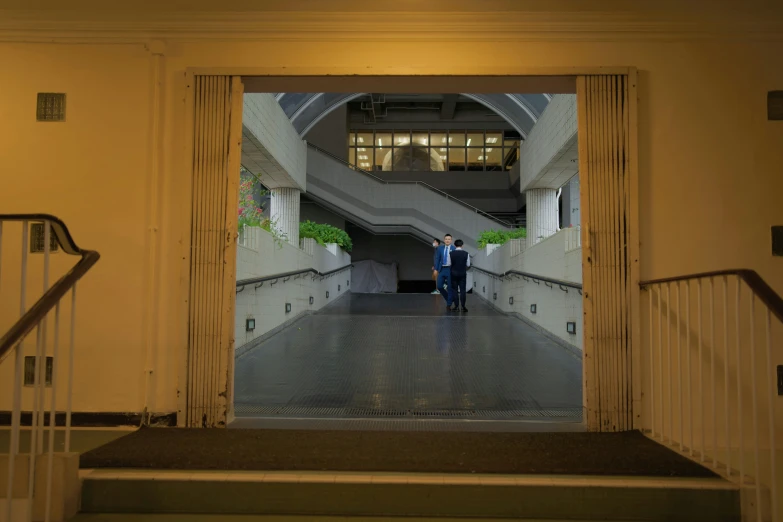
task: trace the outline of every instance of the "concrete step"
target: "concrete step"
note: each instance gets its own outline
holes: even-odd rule
[[[83,470],[82,513],[107,514],[294,515],[319,516],[509,518],[519,519],[574,520],[726,522],[739,521],[739,491],[735,485],[720,479],[659,479],[630,477],[534,476],[403,474],[388,473],[246,472],[203,471],[198,472],[119,470]]]

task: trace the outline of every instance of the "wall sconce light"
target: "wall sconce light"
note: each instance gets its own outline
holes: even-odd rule
[[[338,285],[338,292],[341,291],[341,285]]]
[[[570,334],[576,334],[576,323],[574,322],[567,322],[567,332]]]
[[[514,301],[514,299],[512,295],[510,298],[509,296],[509,305],[513,305]]]
[[[255,328],[255,319],[253,318],[249,318],[247,319],[246,320],[246,331],[253,331]]]
[[[536,314],[537,312],[537,305],[535,304],[531,304],[530,306],[530,310],[531,314]]]
[[[328,300],[329,296],[329,291],[326,291],[326,297]]]
[[[290,313],[292,308],[291,307],[291,303],[285,303],[285,313]]]
[[[482,292],[485,293],[486,293],[486,290],[484,285],[482,288]]]
[[[497,293],[495,293],[497,292],[493,293],[493,300],[497,300]]]
[[[314,298],[315,297],[311,296],[309,298],[309,303],[311,306],[314,302]]]

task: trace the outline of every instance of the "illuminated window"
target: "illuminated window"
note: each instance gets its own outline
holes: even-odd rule
[[[371,131],[364,131],[354,131],[349,134],[349,162],[360,169],[380,171],[476,171],[488,172],[508,170],[519,160],[520,137],[513,132],[468,130],[430,131],[417,130]]]

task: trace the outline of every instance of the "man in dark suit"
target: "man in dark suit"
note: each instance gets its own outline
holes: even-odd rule
[[[456,248],[450,255],[452,264],[451,269],[452,299],[454,306],[451,310],[456,312],[459,303],[462,312],[468,312],[466,305],[466,288],[467,270],[470,266],[470,257],[468,253],[462,249],[463,241],[459,239],[454,242]]]
[[[453,237],[449,234],[444,235],[444,244],[436,249],[434,269],[438,272],[436,283],[436,287],[446,301],[447,307],[451,306],[453,300],[451,278],[451,266],[452,264],[450,256],[455,247],[451,243]]]

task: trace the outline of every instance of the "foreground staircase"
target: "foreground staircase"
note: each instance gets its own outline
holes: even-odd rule
[[[122,517],[112,518],[110,514],[293,515],[319,516],[509,518],[528,520],[703,521],[715,522],[739,520],[739,495],[736,486],[721,479],[653,479],[632,477],[535,476],[336,473],[296,472],[155,471],[102,469],[83,471],[82,513],[75,520],[105,520],[130,520]]]

